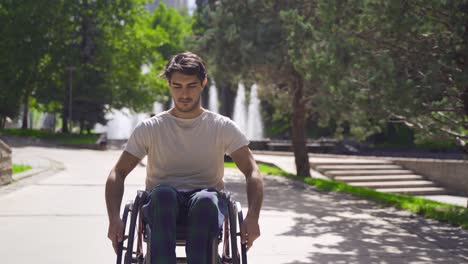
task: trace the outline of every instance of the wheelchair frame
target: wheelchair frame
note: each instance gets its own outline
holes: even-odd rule
[[[134,201],[127,201],[122,217],[124,224],[124,240],[118,244],[117,260],[116,264],[129,264],[133,263],[144,264],[150,264],[149,259],[151,244],[150,242],[151,232],[149,225],[144,222],[141,212],[141,208],[147,199],[148,193],[144,191],[138,191]],[[219,234],[213,241],[212,264],[247,264],[247,258],[246,245],[240,243],[240,227],[243,222],[243,215],[240,203],[232,200],[229,192],[226,196],[228,203],[228,215],[225,219],[223,226]],[[176,246],[185,246],[185,234],[177,232]],[[186,263],[186,258],[177,257],[177,263]],[[221,257],[219,255],[219,244],[223,244]],[[146,242],[146,250],[143,250],[143,243]]]

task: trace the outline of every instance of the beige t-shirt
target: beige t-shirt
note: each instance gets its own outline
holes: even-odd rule
[[[136,157],[141,158],[148,154],[146,185],[146,190],[151,190],[159,184],[168,184],[179,190],[192,190],[192,189],[213,187],[219,190],[224,189],[224,154],[230,154],[249,143],[245,136],[234,122],[227,117],[205,110],[201,115],[193,119],[181,119],[174,116],[167,111],[142,121],[134,130],[127,143],[125,150]]]

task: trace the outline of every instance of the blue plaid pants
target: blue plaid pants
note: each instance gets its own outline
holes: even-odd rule
[[[175,252],[177,227],[182,225],[186,227],[186,252],[188,264],[205,264],[209,263],[213,246],[212,242],[218,235],[227,214],[227,200],[215,188],[199,189],[187,192],[183,192],[177,191],[174,187],[167,185],[159,185],[150,192],[147,203],[143,207],[143,215],[146,221],[151,227],[151,264],[176,264],[176,256]]]

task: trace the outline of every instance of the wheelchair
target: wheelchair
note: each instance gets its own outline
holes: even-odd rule
[[[117,264],[129,264],[133,263],[142,264],[150,264],[151,240],[151,232],[150,225],[145,222],[141,212],[142,207],[146,202],[148,198],[148,193],[144,191],[138,191],[134,200],[127,202],[122,217],[124,224],[124,237],[123,241],[119,243],[117,254]],[[246,245],[240,243],[240,227],[243,222],[243,215],[240,203],[232,200],[230,193],[222,193],[228,201],[228,214],[218,235],[213,241],[213,251],[210,258],[212,260],[210,264],[247,264],[247,258]],[[178,226],[176,237],[176,246],[185,246],[186,234],[184,226]],[[187,263],[185,257],[177,257],[177,263]],[[222,244],[221,253],[219,248]]]

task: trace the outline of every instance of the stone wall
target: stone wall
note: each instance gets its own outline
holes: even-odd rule
[[[10,183],[12,179],[12,161],[11,156],[12,152],[9,146],[0,139],[0,185],[2,185]]]
[[[468,196],[468,161],[456,160],[441,160],[429,159],[391,158],[395,163],[422,175],[435,182],[439,183],[439,184],[455,194]]]

